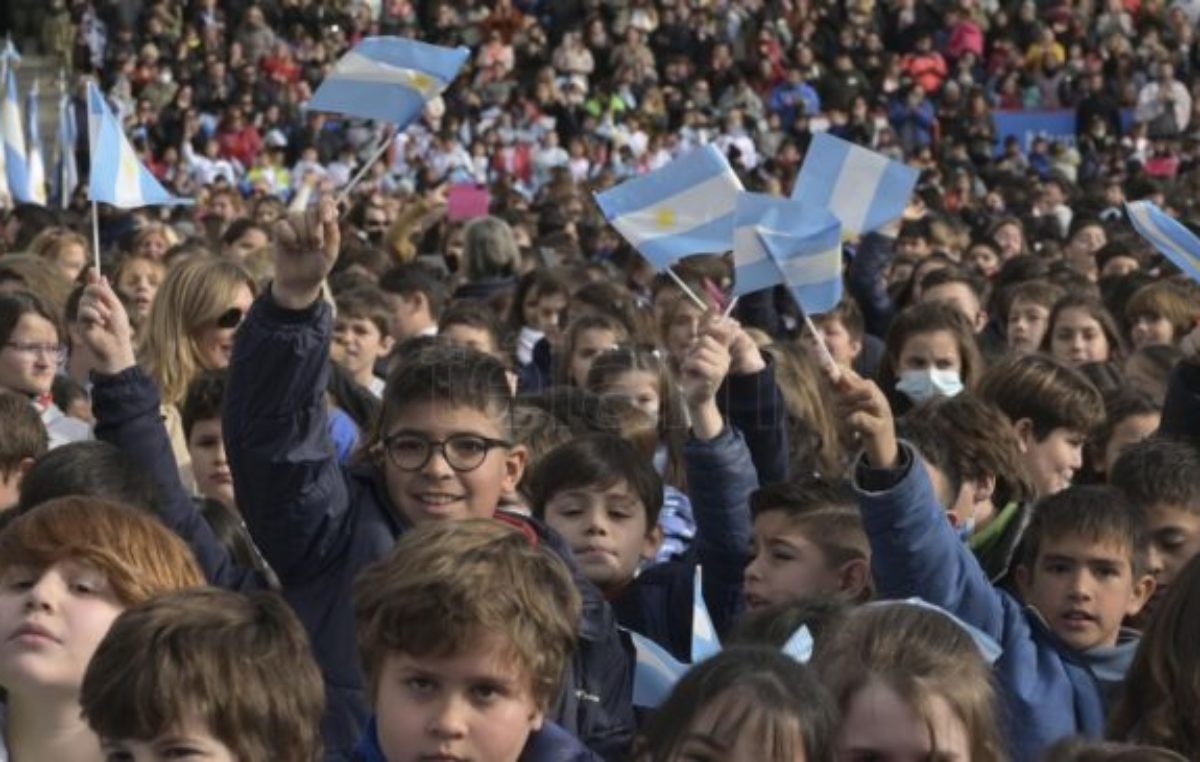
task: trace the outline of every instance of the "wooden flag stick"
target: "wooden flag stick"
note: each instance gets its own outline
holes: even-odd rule
[[[804,321],[807,328],[811,333],[818,350],[818,363],[822,370],[827,374],[831,381],[836,382],[840,377],[840,370],[828,348],[822,335],[812,321],[807,311],[803,311]]]
[[[386,131],[379,144],[369,158],[343,189],[336,199],[336,204],[340,207],[343,203],[348,201],[351,192],[363,178],[367,172],[386,151],[395,135],[390,131]]]
[[[669,265],[665,270],[668,275],[675,283],[694,304],[703,311],[707,311],[709,307],[677,274]]]

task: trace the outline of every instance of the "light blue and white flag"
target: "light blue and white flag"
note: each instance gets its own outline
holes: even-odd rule
[[[1158,251],[1196,282],[1200,282],[1200,239],[1183,225],[1151,202],[1147,201],[1137,201],[1126,204],[1126,210],[1135,230]]]
[[[150,205],[176,205],[191,204],[191,200],[180,198],[170,194],[140,162],[132,146],[124,134],[120,124],[109,108],[97,85],[88,82],[88,121],[91,164],[89,183],[89,197],[94,202],[104,202],[120,208],[135,208]]]
[[[709,144],[678,157],[654,171],[632,179],[596,195],[596,200],[606,218],[631,245],[659,270],[665,269],[678,260],[688,255],[721,253],[733,248],[734,212],[742,185],[724,155],[714,146]]]
[[[398,37],[369,37],[364,39],[342,57],[317,89],[305,108],[391,123],[402,129],[418,118],[427,103],[446,89],[453,81],[469,56],[467,47],[447,48]]]
[[[635,707],[644,708],[655,708],[665,701],[680,678],[690,669],[690,665],[679,662],[661,646],[649,638],[635,632],[627,631],[636,649],[636,658],[632,702]]]
[[[820,314],[833,308],[842,297],[841,222],[825,208],[807,206],[797,201],[760,194],[742,193],[738,200],[734,241],[734,295],[742,295],[782,284],[787,286],[807,314]]]
[[[806,664],[811,660],[815,644],[810,630],[807,625],[801,625],[789,638],[782,647],[783,653],[799,663]]]
[[[58,108],[57,160],[54,180],[55,198],[59,200],[62,208],[67,208],[79,182],[76,154],[77,136],[77,124],[72,100],[64,85],[60,98]]]
[[[28,185],[29,201],[45,206],[47,199],[45,169],[39,125],[39,109],[38,102],[39,88],[36,79],[26,95],[26,119],[28,127],[27,161]]]
[[[25,137],[15,73],[11,66],[6,73],[6,90],[0,115],[0,132],[3,140],[5,172],[9,192],[14,200],[20,202],[32,202],[29,190],[29,176]]]
[[[0,61],[5,67],[9,67],[13,63],[20,63],[22,58],[12,40],[11,35],[6,35],[3,49],[0,52]]]
[[[702,569],[698,564],[695,569],[694,582],[693,612],[691,654],[692,663],[696,664],[719,653],[721,649],[721,645],[710,616],[703,596]]]
[[[848,238],[871,232],[901,217],[919,177],[916,169],[826,133],[819,133],[814,136],[792,191],[792,198],[804,204],[806,208],[824,207],[830,210],[842,223],[844,236]]]

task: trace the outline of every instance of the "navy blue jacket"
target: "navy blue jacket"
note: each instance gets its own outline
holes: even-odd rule
[[[682,662],[690,662],[695,568],[699,564],[702,569],[702,590],[707,607],[718,635],[726,633],[743,608],[742,575],[748,559],[752,530],[749,508],[749,496],[758,485],[748,448],[739,432],[727,425],[721,434],[709,441],[690,440],[686,445],[685,456],[689,491],[697,524],[696,538],[685,559],[653,565],[638,576],[612,603],[620,624],[660,644]]]
[[[226,396],[223,431],[239,503],[250,532],[283,585],[283,593],[306,627],[326,683],[328,704],[322,730],[332,758],[349,759],[369,717],[357,648],[352,596],[353,580],[363,568],[385,557],[408,526],[392,506],[380,474],[374,466],[341,467],[328,439],[325,398],[332,319],[329,306],[322,300],[299,312],[276,306],[269,293],[257,299],[237,334]],[[579,647],[573,658],[558,707],[551,718],[607,758],[622,755],[633,737],[632,664],[628,641],[619,634],[612,612],[597,590],[573,569],[585,605]],[[573,565],[562,541],[538,525],[539,534]]]
[[[857,302],[863,314],[865,329],[868,334],[884,337],[897,308],[888,292],[883,273],[894,251],[894,239],[878,233],[870,233],[863,237],[850,264],[847,274],[847,288],[850,294]]]
[[[1195,445],[1200,445],[1200,365],[1184,361],[1180,361],[1170,375],[1159,432],[1161,434],[1190,442]]]
[[[599,758],[573,736],[554,723],[546,722],[539,730],[531,734],[517,762],[599,762]],[[376,726],[376,719],[372,718],[367,726],[365,733],[354,753],[353,762],[387,762],[380,746]]]
[[[937,499],[916,449],[902,442],[903,464],[896,470],[867,469],[861,462],[855,472],[855,486],[872,551],[873,572],[880,598],[895,599],[918,597],[951,613],[988,635],[1004,649],[994,666],[1002,700],[1006,706],[1011,757],[1015,760],[1039,760],[1048,746],[1067,736],[1103,737],[1109,701],[1117,694],[1137,646],[1137,637],[1123,637],[1116,647],[1076,651],[1059,640],[1034,609],[1026,607],[1008,593],[995,589],[966,545],[958,539]]]
[[[769,355],[763,355],[768,365],[759,373],[727,376],[718,390],[716,397],[719,408],[729,421],[744,437],[759,484],[763,485],[786,481],[789,476],[789,443],[787,433],[787,410],[776,380],[774,362]],[[689,493],[691,489],[691,470],[689,466]]]

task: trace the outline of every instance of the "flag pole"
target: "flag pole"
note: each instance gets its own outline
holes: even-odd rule
[[[91,122],[93,118],[91,103],[91,95],[89,90],[86,115],[86,120],[89,138],[89,197],[91,197],[93,237],[94,257],[94,264],[96,275],[101,277],[101,258],[98,213],[98,204],[93,195],[91,180],[91,176],[94,171],[95,157],[94,153],[96,146],[92,145],[90,137],[93,133]]]
[[[386,151],[394,137],[392,131],[385,130],[379,144],[369,158],[339,194],[336,200],[336,205],[340,206],[349,199],[350,194],[367,172]]]
[[[834,383],[840,378],[840,370],[830,352],[822,334],[818,331],[807,311],[802,309],[805,325],[811,334],[818,350],[818,364]]]
[[[726,307],[722,315],[722,319],[728,319],[736,307],[740,296],[733,296]]]
[[[669,265],[665,270],[667,274],[674,282],[695,305],[703,311],[707,311],[709,307],[682,279]]]

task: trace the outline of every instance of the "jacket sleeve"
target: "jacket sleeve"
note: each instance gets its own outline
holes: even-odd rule
[[[348,488],[329,435],[325,396],[332,321],[329,304],[321,299],[305,310],[293,311],[276,306],[268,292],[257,299],[236,337],[225,401],[223,432],[240,509],[256,543],[285,586],[321,574],[345,542],[351,527]]]
[[[743,326],[758,328],[774,338],[781,338],[785,331],[784,323],[776,307],[775,300],[776,289],[771,288],[762,290],[741,296],[735,309],[735,315]]]
[[[788,456],[790,450],[787,432],[785,405],[776,381],[773,359],[766,355],[767,367],[758,373],[743,375],[728,375],[716,398],[733,427],[743,435],[756,471],[759,485],[781,482],[788,478],[789,465]]]
[[[748,446],[739,431],[727,424],[720,435],[708,442],[691,438],[684,449],[689,491],[697,524],[697,531],[694,545],[703,574],[704,597],[714,624],[719,633],[726,632],[741,609],[742,579],[752,538],[752,524],[749,513],[749,497],[758,484]]]
[[[1161,434],[1194,442],[1200,441],[1200,365],[1180,361],[1170,375],[1159,432]]]
[[[858,303],[863,313],[866,332],[876,336],[884,337],[897,308],[888,292],[883,272],[894,250],[894,239],[878,233],[872,233],[863,237],[849,266],[847,284],[849,292]]]
[[[116,447],[148,473],[157,487],[159,500],[157,512],[162,521],[190,546],[211,584],[234,590],[266,589],[265,581],[253,570],[236,565],[222,542],[218,539],[182,484],[164,423],[161,417],[159,393],[152,380],[137,366],[112,376],[93,373],[93,408],[97,419],[95,431],[98,438]]]

